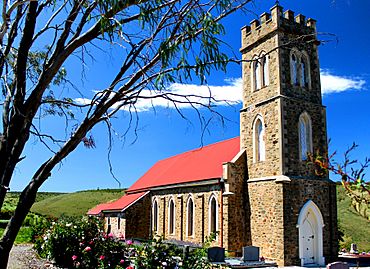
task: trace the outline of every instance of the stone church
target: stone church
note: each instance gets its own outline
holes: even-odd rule
[[[326,176],[318,177],[307,163],[307,154],[318,151],[324,154],[327,150],[326,115],[325,108],[322,104],[318,50],[319,42],[316,37],[316,21],[299,14],[295,16],[291,10],[283,11],[281,6],[275,5],[270,11],[261,15],[259,20],[254,20],[242,29],[242,46],[240,50],[243,58],[243,106],[240,112],[240,137],[223,141],[159,161],[128,189],[125,196],[115,202],[98,205],[87,214],[105,216],[107,231],[129,238],[149,238],[158,234],[166,239],[201,244],[210,233],[218,231],[217,245],[223,247],[233,255],[239,255],[243,246],[259,246],[261,255],[282,265],[322,265],[336,258],[338,247],[336,194],[335,184]]]

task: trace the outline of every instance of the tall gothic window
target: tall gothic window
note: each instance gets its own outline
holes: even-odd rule
[[[174,234],[175,232],[175,207],[174,200],[172,199],[170,199],[169,204],[169,211],[168,215],[169,219],[168,226],[169,224],[169,234]]]
[[[265,161],[265,150],[266,152],[265,145],[265,130],[263,122],[261,117],[258,117],[255,122],[254,127],[254,146],[255,162],[264,161]]]
[[[307,153],[313,152],[312,151],[312,133],[311,120],[308,114],[306,113],[302,113],[299,119],[298,132],[299,130],[299,147],[300,159],[303,160],[307,160]]]
[[[191,197],[188,199],[187,208],[187,236],[193,236],[194,234],[194,206],[193,199]]]
[[[152,208],[152,214],[153,216],[152,221],[153,219],[152,226],[153,226],[152,229],[155,233],[156,232],[158,231],[158,205],[157,200],[154,200]]]
[[[302,59],[301,58],[300,69],[300,85],[302,86],[306,86],[306,65],[304,60]]]
[[[291,81],[293,85],[298,85],[298,61],[297,56],[293,53],[291,56]]]
[[[253,61],[252,68],[253,87],[253,91],[259,90],[260,89],[268,85],[269,83],[269,63],[268,56],[263,53],[265,52],[262,52],[259,56],[255,56]]]
[[[218,220],[217,222],[218,216],[217,201],[215,197],[213,195],[210,200],[209,207],[209,232],[212,233],[216,232],[218,229]]]
[[[261,75],[261,65],[258,59],[254,63],[254,80],[255,90],[261,89],[262,84]]]
[[[293,49],[291,53],[290,59],[291,79],[291,84],[298,86],[310,88],[310,73],[309,62],[307,54],[305,51],[298,51],[297,49]]]
[[[264,55],[262,59],[262,63],[263,67],[262,72],[263,70],[263,86],[265,86],[269,85],[269,62],[268,58],[269,59],[267,55]]]

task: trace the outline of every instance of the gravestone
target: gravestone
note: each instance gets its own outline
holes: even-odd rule
[[[208,248],[208,260],[211,262],[225,262],[225,249],[220,247],[210,247],[212,248]]]
[[[259,261],[259,247],[251,246],[245,246],[247,247],[243,247],[243,260],[246,261]]]

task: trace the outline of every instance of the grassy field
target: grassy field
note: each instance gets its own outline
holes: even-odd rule
[[[16,238],[15,242],[16,244],[29,243],[31,240],[31,228],[29,227],[21,227],[21,228]],[[2,235],[4,231],[4,229],[2,228],[0,228],[0,235]]]
[[[78,216],[85,215],[87,211],[98,204],[118,199],[123,195],[123,190],[101,190],[97,191],[91,190],[93,191],[82,191],[78,192],[59,195],[51,197],[35,203],[31,209],[32,212],[43,215],[55,217],[66,216]]]
[[[4,201],[4,204],[1,210],[15,210],[19,198],[20,192],[8,192]],[[41,192],[37,194],[36,198],[36,202],[39,202],[46,199],[57,196],[62,195],[64,194],[62,193],[45,192]]]
[[[359,249],[365,251],[370,251],[370,222],[365,219],[357,214],[354,209],[350,206],[351,202],[349,198],[345,194],[342,186],[337,186],[337,206],[339,227],[344,233],[347,237],[351,237],[353,243],[356,243]]]

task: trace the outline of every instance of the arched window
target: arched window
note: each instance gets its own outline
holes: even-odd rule
[[[264,55],[262,59],[263,71],[263,86],[265,86],[269,85],[269,59],[268,55]]]
[[[299,119],[298,129],[299,133],[299,148],[300,160],[307,160],[307,153],[313,152],[312,151],[312,133],[311,120],[309,116],[305,111],[304,113],[302,113]]]
[[[217,232],[218,228],[218,208],[217,201],[214,195],[212,195],[212,196],[209,203],[209,233],[212,233]]]
[[[291,56],[291,83],[294,85],[298,85],[298,60],[296,55],[294,54],[296,53],[292,53]]]
[[[300,84],[302,87],[306,87],[307,85],[307,73],[306,75],[307,71],[305,59],[301,58],[300,69]]]
[[[295,48],[291,51],[290,58],[291,80],[291,84],[298,86],[309,88],[310,88],[310,73],[309,58],[306,52],[304,51],[299,51]]]
[[[158,205],[157,200],[154,200],[152,208],[152,214],[153,218],[151,219],[153,220],[152,225],[152,230],[155,232],[159,231],[158,230]]]
[[[193,236],[194,234],[194,205],[192,197],[189,197],[187,204],[187,236]]]
[[[255,121],[254,128],[254,140],[253,138],[254,144],[254,158],[255,162],[265,161],[265,128],[262,119],[262,117],[258,116]]]
[[[168,219],[169,230],[169,234],[174,234],[175,232],[175,204],[173,198],[171,198],[169,202],[169,211],[168,215],[169,221]]]
[[[254,73],[254,81],[255,89],[253,90],[257,90],[261,89],[262,84],[261,75],[261,64],[259,59],[256,59],[254,62],[253,75]]]

